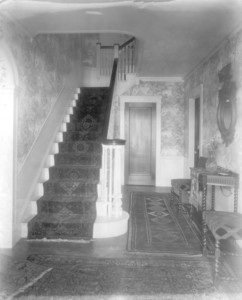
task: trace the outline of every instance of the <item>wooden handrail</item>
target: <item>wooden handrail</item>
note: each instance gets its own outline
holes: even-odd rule
[[[112,102],[114,90],[116,77],[117,71],[118,62],[118,58],[115,58],[113,64],[112,71],[109,88],[108,110],[107,115],[108,116],[106,120],[105,121],[103,132],[103,139],[106,140],[107,138],[108,133],[108,129],[109,125],[111,112]]]
[[[103,49],[113,49],[113,46],[102,46],[101,44],[100,48]]]
[[[135,42],[135,37],[133,37],[131,38],[125,42],[125,43],[120,46],[119,47],[120,50],[127,46],[129,44],[133,42],[134,40]]]

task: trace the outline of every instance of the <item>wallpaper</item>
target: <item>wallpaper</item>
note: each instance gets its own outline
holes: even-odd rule
[[[96,67],[96,45],[99,41],[100,39],[100,35],[98,34],[84,34],[86,35],[82,35],[82,65],[85,66],[92,67]]]
[[[188,94],[197,86],[201,83],[203,83],[203,96],[204,100],[203,117],[203,145],[204,155],[208,155],[208,150],[211,144],[215,142],[217,150],[216,151],[216,158],[219,165],[237,171],[239,170],[239,163],[241,160],[242,153],[241,149],[242,139],[241,135],[242,129],[241,117],[242,115],[242,95],[241,91],[242,87],[242,30],[239,30],[224,41],[219,49],[211,56],[206,59],[203,64],[196,68],[185,81],[185,93]],[[233,64],[232,65],[233,78],[236,82],[237,86],[237,121],[234,141],[226,147],[222,140],[217,124],[218,91],[219,91],[220,85],[218,77],[218,72],[229,63]],[[188,122],[185,123],[186,131],[188,130]]]
[[[73,66],[78,63],[81,68],[81,39],[80,35],[75,35],[41,34],[32,39],[25,34],[14,25],[4,23],[3,32],[3,38],[10,48],[16,61],[19,79],[19,84],[16,97],[17,107],[17,122],[18,126],[17,139],[17,149],[18,169],[19,171],[23,163],[40,132],[42,127],[54,105],[65,81],[66,76],[71,72]]]
[[[161,110],[161,156],[168,156],[172,155],[176,156],[180,155],[184,155],[184,131],[185,127],[184,114],[184,90],[182,82],[160,82],[140,81],[138,85],[135,85],[128,90],[124,95],[131,96],[160,96]]]

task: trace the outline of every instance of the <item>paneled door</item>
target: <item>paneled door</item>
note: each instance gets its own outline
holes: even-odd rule
[[[155,139],[156,135],[156,103],[125,103],[125,137],[126,141],[125,154],[125,183],[132,185],[155,185],[155,163],[156,143]]]

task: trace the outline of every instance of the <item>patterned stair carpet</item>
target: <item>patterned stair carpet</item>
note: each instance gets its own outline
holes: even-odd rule
[[[67,131],[63,135],[63,142],[59,143],[59,153],[55,155],[55,165],[49,169],[50,179],[44,183],[44,196],[37,201],[38,213],[28,224],[28,239],[49,239],[88,240],[92,238],[93,230],[93,226],[96,216],[97,184],[99,181],[99,173],[101,162],[102,148],[100,142],[102,138],[104,121],[106,117],[108,93],[108,88],[83,88],[73,114],[70,121],[67,125]]]
[[[212,267],[211,263],[205,259],[196,260],[176,259],[168,259],[164,257],[148,258],[96,258],[73,257],[62,255],[53,255],[31,254],[27,259],[30,263],[44,267],[49,271],[36,282],[16,293],[14,298],[23,299],[89,299],[110,299],[114,300],[140,299],[144,300],[151,299],[174,299],[178,300],[183,299],[241,299],[241,287],[235,282],[227,283],[214,287],[212,281]]]
[[[166,193],[162,194],[135,192],[131,193],[130,206],[130,215],[127,250],[133,252],[162,253],[172,255],[201,255],[201,245],[200,240],[194,229],[182,214],[178,215],[172,202],[171,194]]]

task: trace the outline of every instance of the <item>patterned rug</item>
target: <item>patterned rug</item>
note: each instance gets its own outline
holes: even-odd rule
[[[12,299],[16,295],[22,292],[28,288],[49,272],[52,269],[44,266],[45,265],[35,264],[27,260],[19,261],[13,260],[6,255],[0,255],[0,299]]]
[[[103,137],[103,127],[107,112],[108,88],[82,88],[82,92],[74,108],[74,111],[67,126],[67,131],[63,133],[63,142],[59,143],[59,153],[55,155],[55,165],[49,169],[49,180],[44,183],[44,196],[37,200],[38,213],[28,224],[28,239],[88,240],[92,239],[93,229],[93,225],[96,217],[97,184],[99,180],[102,153],[101,140]]]
[[[47,273],[34,284],[17,295],[16,298],[23,299],[113,299],[121,300],[126,299],[202,299],[228,299],[226,293],[215,288],[212,283],[211,267],[209,262],[205,260],[176,260],[156,258],[136,259],[131,258],[123,259],[95,259],[57,255],[44,255],[35,254],[28,256],[28,261],[52,269]],[[236,296],[235,289],[232,296]]]
[[[199,238],[188,221],[182,214],[178,215],[172,204],[171,198],[171,194],[166,193],[162,194],[152,194],[140,192],[134,192],[131,194],[130,205],[130,217],[128,235],[128,243],[127,247],[128,251],[136,252],[159,253],[174,255],[201,255],[201,246]]]

